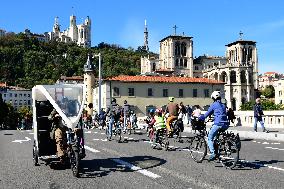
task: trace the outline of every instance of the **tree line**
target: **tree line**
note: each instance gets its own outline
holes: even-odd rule
[[[34,38],[30,38],[22,33],[18,34],[10,34],[0,38],[0,82],[6,82],[10,85],[19,86],[30,89],[35,85],[40,84],[54,84],[60,77],[62,75],[66,76],[83,75],[83,67],[86,62],[88,54],[102,54],[102,58],[103,78],[122,74],[129,75],[136,75],[140,73],[140,57],[149,54],[140,47],[135,50],[132,48],[124,48],[118,45],[101,42],[97,46],[90,48],[85,48],[77,46],[75,43],[64,43],[55,41],[45,42],[41,42]],[[92,60],[96,67],[95,71],[98,75],[98,58],[96,57]],[[150,56],[158,56],[155,54],[150,52]]]

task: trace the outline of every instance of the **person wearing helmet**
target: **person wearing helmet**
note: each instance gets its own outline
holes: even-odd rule
[[[123,112],[123,132],[126,132],[127,126],[128,121],[129,123],[129,117],[130,105],[126,102],[128,101],[124,100],[123,110],[122,114]]]
[[[210,115],[214,114],[214,122],[209,132],[208,137],[208,145],[210,152],[211,156],[210,154],[209,161],[215,160],[216,156],[213,143],[214,138],[216,135],[219,129],[223,129],[224,130],[228,129],[229,125],[227,118],[226,107],[221,101],[221,95],[220,91],[214,91],[211,96],[214,102],[211,104],[208,110],[205,114],[200,116],[199,119],[200,120],[204,121],[206,117],[210,116]]]
[[[268,132],[266,133],[270,132],[264,127],[264,123],[262,118],[263,114],[264,116],[261,104],[261,99],[259,98],[256,99],[256,104],[254,106],[254,120],[255,118],[254,127],[254,131],[257,132],[257,122],[260,122],[263,132]]]
[[[155,140],[156,144],[159,140],[159,138],[163,133],[166,128],[166,127],[165,123],[162,109],[158,108],[157,110],[156,108],[156,114],[155,119],[154,128],[156,132],[156,136]]]
[[[173,123],[172,122],[178,118],[179,107],[177,103],[174,103],[174,97],[169,97],[169,102],[166,108],[166,112],[169,113],[169,117],[168,117],[166,122],[166,126],[169,136],[171,136],[172,130],[171,126],[169,126]]]

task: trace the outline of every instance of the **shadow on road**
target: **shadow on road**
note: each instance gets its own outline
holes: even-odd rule
[[[114,172],[134,172],[134,170],[132,170],[128,167],[117,163],[112,160],[112,158],[106,158],[108,159],[103,159],[83,160],[81,162],[81,171],[80,177],[83,178],[101,177],[106,176]],[[161,165],[166,163],[166,160],[150,156],[135,156],[131,157],[121,157],[120,160],[124,161],[131,164],[135,166],[137,166],[143,169],[147,169],[160,166]]]
[[[273,165],[274,164],[281,163],[279,162],[284,162],[284,161],[275,160],[265,161],[256,160],[254,161],[249,161],[241,160],[234,169],[235,170],[251,170],[258,169]]]

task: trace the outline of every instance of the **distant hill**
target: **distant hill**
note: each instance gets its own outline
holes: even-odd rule
[[[88,53],[102,53],[103,74],[103,78],[122,74],[135,75],[140,73],[140,57],[143,55],[147,55],[140,46],[137,50],[130,48],[127,49],[114,44],[101,43],[96,46],[89,49],[77,46],[76,44],[68,44],[54,41],[46,43],[45,42],[41,42],[34,38],[28,38],[25,34],[19,33],[21,34],[11,34],[0,38],[0,82],[6,82],[10,85],[16,85],[27,88],[31,88],[37,84],[52,84],[63,75],[68,76],[79,75],[83,75],[83,66],[86,62]],[[92,61],[98,67],[98,61],[97,57]],[[158,55],[150,52],[151,56],[158,56]],[[96,74],[99,72],[96,68]]]

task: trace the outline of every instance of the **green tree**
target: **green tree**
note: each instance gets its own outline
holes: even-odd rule
[[[262,92],[261,90],[261,94],[267,98],[274,98],[275,96],[275,90],[273,86],[271,85],[267,86]]]
[[[275,104],[273,101],[269,100],[263,100],[261,103],[263,110],[284,110],[284,106],[281,104]],[[255,104],[255,102],[254,101],[251,101],[247,102],[241,105],[241,110],[246,111],[246,110],[250,111],[254,109],[253,108]]]

